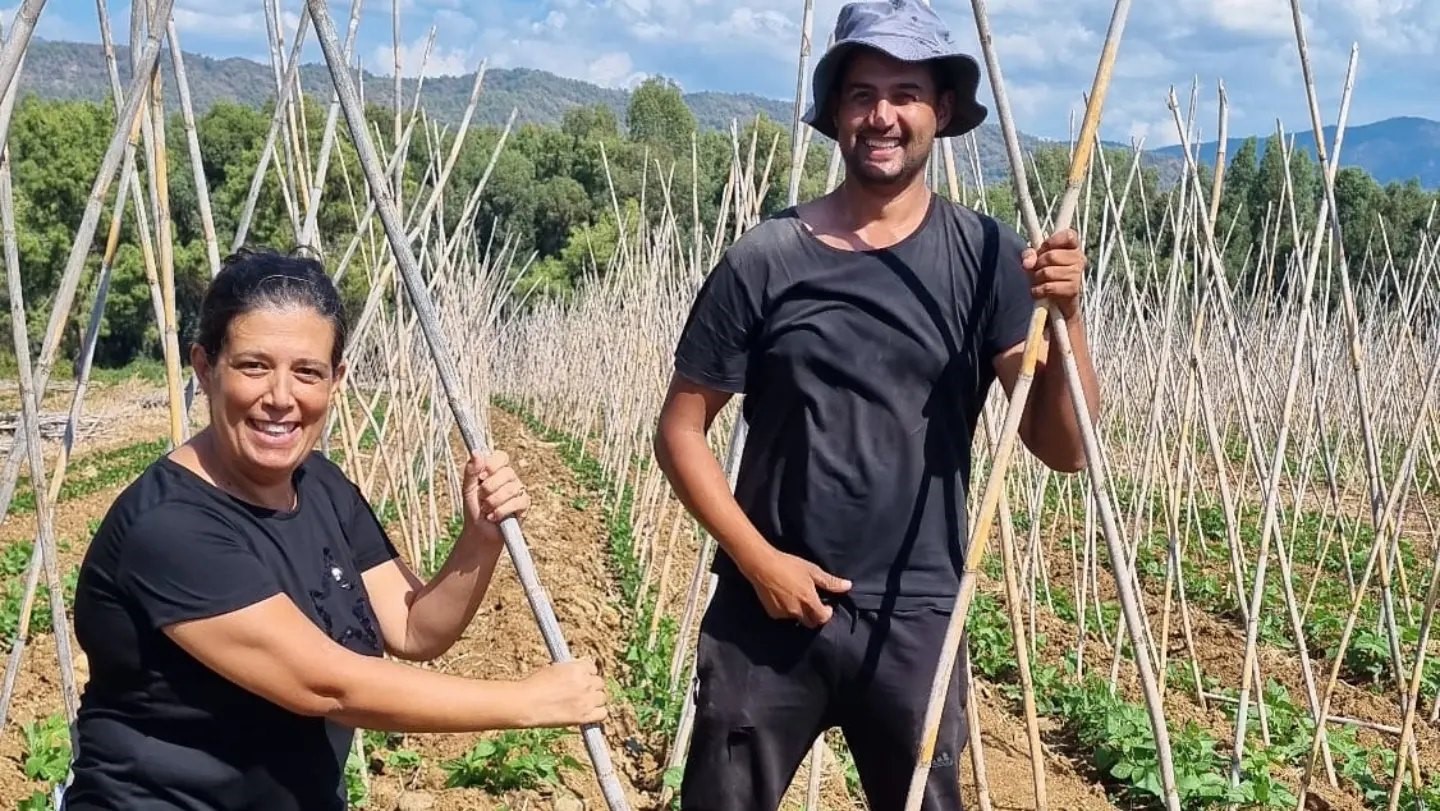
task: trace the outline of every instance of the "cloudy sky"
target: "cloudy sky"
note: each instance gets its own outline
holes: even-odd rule
[[[485,58],[492,67],[532,67],[609,86],[630,86],[652,73],[669,76],[686,89],[748,92],[792,99],[804,0],[401,0],[400,51],[405,72],[416,71],[432,28],[436,38],[427,73],[469,73]],[[1199,80],[1201,135],[1214,136],[1217,81],[1224,81],[1230,103],[1232,135],[1273,132],[1278,119],[1288,131],[1308,129],[1310,121],[1300,70],[1289,0],[1144,0],[1132,4],[1105,113],[1103,136],[1120,141],[1143,136],[1147,147],[1175,143],[1177,134],[1165,100],[1172,85],[1185,106],[1193,80]],[[1359,62],[1350,121],[1352,126],[1399,115],[1440,116],[1440,0],[1303,0],[1305,26],[1324,124],[1334,123],[1351,47],[1358,44]],[[1113,0],[988,0],[990,23],[1017,127],[1036,136],[1066,138],[1073,118],[1077,125],[1113,8]],[[209,55],[268,58],[263,13],[259,0],[176,0],[175,15],[184,49]],[[392,6],[388,0],[364,0],[359,39],[360,60],[373,72],[392,72]],[[94,5],[88,0],[48,0],[37,34],[52,39],[99,40]],[[964,0],[932,0],[965,47],[978,54],[972,5]],[[813,62],[826,43],[842,0],[816,0]],[[287,41],[292,38],[301,0],[279,0]],[[329,8],[343,34],[351,0],[333,0]],[[112,20],[123,38],[129,5],[112,4]],[[7,33],[15,10],[1,9]],[[321,58],[312,38],[307,57]],[[982,91],[988,105],[991,97],[987,79]]]

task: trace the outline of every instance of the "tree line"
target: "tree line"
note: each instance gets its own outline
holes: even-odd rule
[[[633,93],[623,121],[606,105],[572,108],[558,126],[523,125],[510,133],[473,216],[477,239],[512,244],[524,274],[516,290],[529,297],[568,296],[606,267],[618,240],[616,209],[628,220],[642,213],[653,221],[672,215],[682,235],[688,236],[695,207],[703,227],[718,215],[736,148],[730,132],[701,129],[674,83],[652,78]],[[8,143],[24,299],[32,347],[37,349],[72,241],[114,123],[114,107],[86,101],[45,100],[29,95],[15,107]],[[1216,228],[1233,281],[1281,291],[1296,232],[1308,239],[1323,195],[1317,164],[1301,149],[1290,151],[1288,180],[1279,139],[1272,136],[1261,159],[1256,138],[1245,143],[1228,166]],[[1336,176],[1336,196],[1355,282],[1362,284],[1408,270],[1438,196],[1415,183],[1380,185],[1359,168],[1345,167]],[[231,244],[268,131],[273,110],[218,102],[195,122],[222,257]],[[95,361],[104,368],[160,356],[160,340],[132,205],[127,207]],[[178,115],[166,121],[170,213],[172,217],[177,310],[184,347],[210,272],[183,122]],[[1158,168],[1145,165],[1130,193],[1120,228],[1141,289],[1154,283],[1155,268],[1166,269],[1175,234]],[[342,119],[316,221],[327,260],[336,262],[355,233],[357,212],[364,210],[365,181]],[[267,168],[246,243],[291,250],[304,213],[285,151]],[[503,130],[485,126],[469,130],[442,201],[447,228],[453,229],[468,197],[485,172]],[[773,214],[785,204],[790,150],[788,123],[759,118],[737,125],[742,160],[754,135],[760,164],[778,139],[762,213]],[[92,301],[115,191],[113,183],[63,345],[66,358],[77,352]],[[1038,207],[1057,204],[1069,159],[1065,145],[1035,148],[1028,171]],[[451,143],[433,143],[418,125],[401,172],[405,201],[428,192],[432,149],[443,162]],[[823,194],[830,155],[829,143],[815,140],[807,150],[800,199]],[[329,101],[305,97],[300,130],[311,161],[318,153]],[[1088,194],[1090,256],[1098,258],[1108,200],[1098,175]],[[1006,177],[989,178],[985,198],[990,210],[1015,224],[1013,194]],[[1108,148],[1101,154],[1117,201],[1128,180],[1133,154]],[[370,129],[383,153],[393,150],[393,109],[369,106]],[[346,273],[342,290],[355,312],[366,293],[365,273]],[[148,196],[143,147],[135,153],[142,191]],[[1202,169],[1204,198],[1209,199],[1210,171]],[[0,318],[9,320],[8,289]]]

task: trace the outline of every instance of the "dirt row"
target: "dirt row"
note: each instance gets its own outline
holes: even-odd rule
[[[1186,642],[1177,592],[1172,594],[1166,660],[1188,670],[1192,655],[1203,675],[1230,689],[1240,687],[1245,643],[1244,627],[1231,619],[1218,617],[1191,602],[1189,606],[1191,645]],[[1173,678],[1166,683],[1165,710],[1171,729],[1192,720],[1211,732],[1228,752],[1234,731],[1234,703],[1207,698],[1203,708],[1190,684],[1177,684]],[[1340,681],[1332,696],[1330,716],[1398,727],[1403,719],[1392,696]],[[1291,702],[1303,715],[1309,709],[1299,654],[1261,643],[1256,648],[1262,676],[1282,683]],[[1054,663],[1076,644],[1077,626],[1042,608],[1037,617],[1038,631],[1047,637],[1047,661]],[[1311,790],[1327,807],[1364,809],[1353,787],[1342,782],[1339,791],[1326,785],[1322,761],[1318,763]],[[1422,769],[1428,774],[1440,760],[1440,732],[1423,719],[1417,719],[1415,734]],[[1087,601],[1087,667],[1108,674],[1113,656],[1095,628],[1093,610]],[[1155,639],[1161,635],[1164,608],[1163,581],[1143,580],[1142,603]],[[1051,582],[1070,588],[1075,581],[1069,550],[1055,542],[1045,556]],[[1360,726],[1356,731],[1357,742],[1370,749],[1394,749],[1396,737]],[[1135,666],[1126,660],[1120,668],[1120,688],[1131,701],[1142,701]],[[1100,566],[1099,592],[1102,600],[1118,607],[1120,601],[1109,568]],[[1311,655],[1311,673],[1317,694],[1323,691],[1329,675],[1329,662]],[[1292,768],[1281,778],[1297,787],[1300,771]],[[1123,627],[1107,626],[1108,634],[1124,633]],[[1251,707],[1259,696],[1258,685],[1251,690]]]
[[[607,565],[606,532],[600,497],[577,479],[554,444],[539,439],[508,413],[490,412],[495,445],[508,451],[535,499],[524,529],[537,567],[574,655],[597,657],[605,674],[618,677],[632,616]],[[446,788],[444,762],[461,756],[485,735],[413,735],[387,741],[387,751],[372,753],[365,809],[597,809],[605,807],[580,737],[571,731],[557,747],[580,765],[561,772],[561,787],[489,794],[477,788]],[[446,672],[488,678],[518,678],[549,661],[543,641],[508,556],[503,556],[488,597],[467,633],[446,656],[428,665]],[[0,807],[13,808],[42,785],[26,777],[23,725],[61,711],[59,667],[52,636],[44,632],[32,638],[21,667],[7,725],[0,732]],[[980,710],[989,794],[996,809],[1034,807],[1033,788],[1023,723],[988,685],[980,684]],[[658,809],[665,743],[639,729],[632,708],[617,702],[605,731],[612,759],[633,808]],[[114,400],[97,401],[91,413],[124,415],[130,431],[85,445],[85,453],[160,436],[165,431],[165,410],[139,405],[141,386]],[[1105,810],[1113,807],[1082,765],[1052,756],[1047,764],[1047,792],[1054,806]],[[62,572],[79,564],[89,523],[104,514],[121,485],[65,503],[57,515],[57,533],[71,542],[61,555]],[[697,553],[683,532],[671,562],[665,601],[671,612],[680,610]],[[841,764],[826,757],[821,808],[836,809],[864,807],[847,790]],[[34,516],[15,516],[0,526],[0,547],[34,537]],[[808,772],[803,766],[783,808],[802,809]],[[420,756],[419,766],[398,768],[384,762],[388,751],[407,750]],[[970,807],[975,807],[974,781],[967,756],[962,770]],[[82,689],[87,672],[83,653],[77,652],[75,670]],[[656,545],[653,578],[664,568],[663,549]]]

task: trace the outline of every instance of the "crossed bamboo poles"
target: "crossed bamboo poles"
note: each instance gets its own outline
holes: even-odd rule
[[[1406,300],[1412,302],[1411,306],[1407,311],[1405,315],[1405,320],[1401,322],[1402,328],[1423,312],[1423,307],[1428,303],[1433,305],[1434,294],[1427,291],[1424,281],[1435,267],[1435,263],[1433,259],[1434,249],[1433,245],[1426,251],[1422,251],[1422,256],[1416,269],[1424,272],[1418,272],[1413,275],[1408,275],[1403,282],[1399,279],[1397,271],[1398,269],[1391,265],[1387,267],[1390,273],[1396,276],[1396,288],[1414,291],[1416,295],[1412,296],[1407,296]],[[1418,465],[1421,459],[1427,460],[1433,470],[1434,458],[1426,434],[1429,429],[1428,426],[1429,415],[1422,412],[1416,419],[1425,427],[1419,429],[1418,442],[1412,444],[1415,454],[1414,463],[1410,466],[1408,474],[1402,475],[1400,480],[1403,482],[1416,478]],[[1330,445],[1328,435],[1323,432],[1319,434],[1318,438],[1320,445],[1320,450],[1323,452],[1327,470],[1333,470],[1334,465],[1332,461],[1343,448],[1342,447],[1347,441],[1354,442],[1355,431],[1351,429],[1348,433],[1343,430],[1338,439],[1339,445]],[[1026,556],[1030,559],[1020,568],[1027,572],[1032,579],[1031,584],[1027,595],[1032,602],[1032,608],[1036,595],[1037,587],[1041,587],[1047,585],[1042,581],[1033,579],[1039,572],[1043,571],[1044,561],[1044,556],[1032,548],[1032,551]],[[1325,394],[1326,400],[1323,404],[1320,400],[1319,388],[1318,384],[1311,392],[1311,409],[1310,407],[1311,420],[1322,410],[1328,407],[1330,402],[1330,394]],[[1393,516],[1389,525],[1392,528],[1386,533],[1387,544],[1393,544],[1393,536],[1394,528],[1398,526],[1399,522],[1399,512],[1402,506],[1403,494],[1397,496]],[[1321,354],[1316,351],[1312,348],[1309,356],[1311,359],[1311,375],[1324,374],[1323,370],[1327,367]],[[1136,330],[1141,328],[1142,322],[1132,317],[1127,320],[1112,323],[1122,324],[1116,335],[1123,335],[1128,330],[1130,334],[1134,334]],[[764,181],[746,180],[745,185],[748,190],[746,194],[763,193]],[[1414,335],[1406,333],[1407,336],[1402,345],[1413,355],[1419,356],[1416,345]],[[398,422],[399,428],[393,429],[413,436],[416,429],[414,429],[414,420]],[[404,323],[398,323],[394,326],[406,329],[412,329],[415,322],[415,316],[411,314]],[[1405,575],[1405,570],[1402,564],[1395,567],[1394,574],[1398,576],[1397,584],[1403,584]],[[1377,305],[1373,301],[1367,302],[1361,300],[1356,303],[1356,307],[1358,311],[1364,311],[1367,306],[1372,309]],[[1303,476],[1294,478],[1294,486],[1297,492],[1305,486],[1305,480]],[[152,281],[158,285],[159,279],[159,262],[155,261],[151,267],[155,267],[156,271],[152,276]],[[105,266],[102,266],[102,273],[101,290],[97,292],[97,306],[103,299],[103,283]],[[447,244],[446,253],[453,252],[455,240],[458,240],[459,234],[451,236],[451,242]],[[118,181],[122,186],[122,197],[124,194],[124,184],[130,176],[122,169],[121,177]],[[59,476],[56,476],[51,479],[52,485],[49,492],[54,493],[58,491]],[[411,491],[412,494],[405,497],[413,500],[413,490],[408,486],[404,486],[403,482],[395,486],[400,490]],[[1323,327],[1328,329],[1330,325],[1326,324],[1312,323],[1310,329],[1312,333]],[[1316,435],[1312,433],[1306,437],[1307,450],[1315,450],[1309,444],[1316,439]],[[1363,588],[1357,589],[1353,587],[1359,585],[1352,582],[1352,590],[1352,594],[1364,595],[1366,593]],[[468,262],[473,266],[476,259],[473,255],[465,254],[463,261]],[[136,129],[132,127],[129,131],[131,140],[127,143],[135,144]],[[1221,224],[1217,222],[1215,232],[1217,239],[1223,235],[1223,229],[1220,228]],[[1173,509],[1177,509],[1177,501],[1172,495],[1167,503]],[[35,545],[35,554],[41,554],[45,548],[44,543]],[[1394,367],[1395,361],[1399,354],[1391,357],[1390,361],[1392,365],[1392,375],[1400,370]],[[154,286],[151,291],[155,294],[156,302],[160,301],[160,295],[158,286]],[[705,252],[697,239],[696,257],[701,255]],[[1276,217],[1275,230],[1283,229],[1283,225],[1280,224],[1282,218]],[[378,324],[384,324],[387,330],[392,328],[390,322],[382,320],[374,322]],[[1208,425],[1213,422],[1210,418],[1210,409],[1206,408],[1205,413]],[[1290,302],[1298,300],[1295,296],[1286,300],[1285,308],[1291,307]],[[617,464],[618,455],[611,454],[611,462],[612,466]],[[1179,486],[1178,479],[1173,479],[1169,481],[1171,487],[1175,487]],[[1409,599],[1407,596],[1404,610],[1411,611]],[[1227,530],[1233,530],[1234,526],[1234,522],[1227,522]],[[1211,393],[1210,389],[1202,385],[1200,388],[1203,392]],[[1346,538],[1342,535],[1335,539],[1343,544]],[[135,215],[142,218],[144,210],[142,207]],[[755,154],[754,145],[752,141],[751,150],[751,157],[753,158]],[[1215,412],[1224,415],[1224,404],[1220,404],[1221,411]],[[410,209],[406,213],[412,217],[414,216],[414,209]],[[1187,616],[1183,606],[1183,595],[1182,597],[1182,617]],[[731,195],[729,199],[733,200],[738,199],[732,190]],[[497,247],[497,252],[503,255],[505,249],[501,249]],[[430,133],[422,128],[421,132],[425,132],[426,137],[430,137]],[[404,409],[397,406],[397,413],[403,413]],[[1332,717],[1326,720],[1331,723],[1335,723],[1335,719]],[[428,218],[425,223],[425,228],[430,227]],[[1120,204],[1117,208],[1123,208],[1123,197]],[[1428,255],[1432,257],[1427,263],[1425,256]],[[1205,399],[1203,397],[1196,400],[1197,404]],[[552,411],[550,415],[558,417],[559,415]],[[302,184],[296,183],[292,186],[297,188]],[[1263,480],[1263,475],[1260,475],[1255,478]],[[402,518],[407,515],[409,511],[402,513]],[[754,164],[753,159],[750,166],[753,171]],[[411,236],[419,236],[413,230]],[[1212,443],[1212,447],[1216,447],[1220,443]],[[387,422],[382,420],[382,429]],[[1137,509],[1136,519],[1139,520],[1139,513]],[[77,387],[77,398],[81,391]],[[1271,393],[1271,396],[1278,397],[1276,393]],[[1122,377],[1121,385],[1126,385]],[[1298,244],[1302,241],[1297,238],[1296,242]],[[1313,588],[1314,584],[1312,583],[1311,592],[1313,595]],[[136,53],[141,53],[141,49],[137,49]],[[1152,365],[1151,369],[1153,374],[1155,370]],[[1304,601],[1308,605],[1309,601],[1308,598]],[[1416,666],[1418,672],[1419,664],[1417,661]],[[1187,416],[1186,420],[1188,425],[1189,416]],[[1104,158],[1103,152],[1101,158],[1102,162]],[[372,242],[371,247],[373,252],[374,247]],[[157,315],[157,320],[163,316]],[[1103,326],[1097,323],[1097,328]],[[739,154],[738,145],[737,146],[737,155]],[[39,571],[32,569],[32,573]],[[1240,486],[1244,487],[1243,480]],[[331,110],[335,109],[333,103]],[[1317,384],[1320,379],[1316,377]],[[1281,561],[1285,559],[1282,554]],[[711,249],[713,257],[713,246]],[[972,158],[975,156],[972,151]],[[1326,475],[1333,475],[1330,472]],[[1293,202],[1291,208],[1293,212]],[[161,311],[158,307],[156,311]],[[1152,432],[1151,436],[1156,436]],[[26,458],[21,455],[21,459]],[[1002,504],[1001,509],[1005,509]],[[1286,600],[1290,600],[1289,595]],[[1033,609],[1031,615],[1033,619]],[[287,137],[286,141],[291,140]],[[413,336],[413,330],[410,334]],[[60,472],[57,468],[57,474]],[[1404,586],[1398,586],[1400,589]],[[117,93],[117,101],[119,97]],[[312,194],[316,193],[312,190]],[[1146,359],[1147,363],[1150,359]],[[1233,404],[1231,407],[1233,412]],[[401,478],[405,478],[402,474]],[[719,243],[712,243],[714,245]],[[411,325],[408,327],[404,325]],[[1378,383],[1375,385],[1382,385]],[[1242,481],[1244,477],[1242,474]],[[441,284],[450,283],[446,282]]]
[[[472,453],[486,451],[486,442],[478,430],[456,367],[455,357],[439,325],[430,292],[420,273],[379,159],[366,128],[366,121],[324,0],[307,0],[307,5],[370,190],[413,307],[430,350],[445,395],[467,449]],[[511,518],[501,524],[504,541],[553,661],[571,661],[572,657],[549,598],[539,580],[534,563],[517,521]],[[600,724],[582,725],[582,735],[608,808],[613,811],[630,808],[611,760]]]
[[[605,469],[618,478],[634,482],[638,498],[630,508],[637,535],[644,536],[661,521],[644,517],[665,509],[649,470],[627,467],[627,460],[645,444],[642,436],[650,401],[663,389],[663,353],[655,354],[656,339],[638,337],[661,333],[657,344],[664,344],[667,326],[684,307],[668,296],[684,297],[684,289],[660,298],[661,309],[644,317],[654,298],[654,273],[670,281],[665,268],[652,265],[647,269],[612,268],[614,276],[581,299],[576,310],[563,312],[547,308],[525,323],[507,327],[505,361],[497,378],[508,392],[522,400],[544,422],[581,435],[604,431],[601,454]],[[1214,417],[1225,417],[1226,399],[1216,384],[1204,385],[1204,368],[1211,362],[1194,353],[1200,397],[1189,396],[1196,408],[1203,403],[1207,429],[1212,432],[1211,451],[1221,448],[1224,428]],[[1133,332],[1149,328],[1143,320],[1112,317],[1095,321],[1097,332],[1105,329],[1104,343],[1118,347],[1134,344]],[[1033,611],[1037,590],[1043,587],[1044,555],[1032,545],[1021,568],[1033,582],[1028,594]],[[1173,512],[1186,494],[1176,489],[1184,485],[1174,480],[1167,504]],[[597,410],[593,395],[596,379],[606,379],[605,394]],[[1312,415],[1337,411],[1335,403],[1312,402]],[[1132,420],[1122,402],[1106,418]],[[685,609],[686,623],[696,609],[698,585]],[[1142,355],[1133,359],[1136,365],[1155,369],[1155,359]],[[683,723],[671,757],[684,749]],[[633,289],[644,284],[644,299],[636,303]],[[1237,519],[1228,518],[1225,529],[1232,534],[1237,526]],[[1172,284],[1166,300],[1174,303],[1177,288]],[[1181,619],[1189,616],[1181,591]],[[1184,475],[1186,457],[1182,454],[1177,470]],[[704,580],[698,561],[694,584]],[[1197,685],[1196,698],[1203,703],[1206,693]],[[1330,718],[1331,723],[1353,723],[1350,719]],[[1296,477],[1295,488],[1304,488],[1304,478]],[[1190,195],[1181,194],[1174,198],[1185,204]],[[1216,469],[1224,471],[1226,462],[1221,456]],[[1319,361],[1326,356],[1312,351],[1311,357]],[[549,358],[567,359],[561,366]],[[1228,511],[1232,499],[1221,499]],[[1032,542],[1040,527],[1032,526]],[[1137,395],[1136,402],[1145,402],[1143,394]],[[1339,449],[1329,448],[1327,458]],[[1174,579],[1183,585],[1176,569]],[[1194,228],[1181,222],[1178,228]],[[1087,592],[1077,587],[1077,596]]]
[[[995,458],[977,520],[966,553],[959,594],[949,622],[932,683],[915,764],[906,801],[906,811],[919,811],[932,761],[944,702],[978,580],[979,564],[983,558],[1034,375],[1047,315],[1053,324],[1052,335],[1061,353],[1068,389],[1082,435],[1090,480],[1103,524],[1128,631],[1130,635],[1156,745],[1167,811],[1180,811],[1164,711],[1133,590],[1128,555],[1115,522],[1102,459],[1063,316],[1048,301],[1036,306],[1025,344],[1021,370],[1012,391]],[[1056,225],[1058,231],[1068,228],[1078,201],[1130,3],[1126,0],[1117,0],[1093,84]],[[1019,203],[1032,246],[1038,248],[1045,240],[1028,191],[1027,176],[990,31],[984,0],[972,0],[979,39],[988,69]]]

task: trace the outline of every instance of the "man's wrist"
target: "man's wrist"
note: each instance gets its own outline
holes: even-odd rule
[[[755,541],[727,550],[742,575],[752,581],[757,573],[767,568],[775,552],[774,548],[762,540]]]

